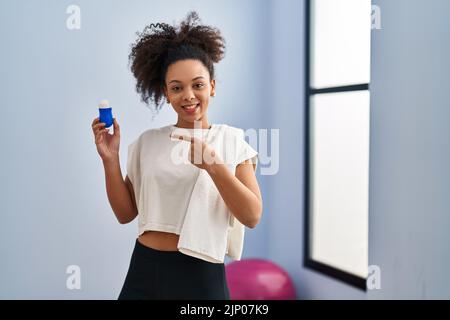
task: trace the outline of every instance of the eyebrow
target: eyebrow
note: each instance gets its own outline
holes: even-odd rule
[[[193,81],[197,80],[201,78],[205,78],[202,76],[198,76],[200,77],[197,77],[191,80]],[[177,80],[173,80],[169,82],[169,84],[173,82],[176,82],[181,83],[181,81]]]

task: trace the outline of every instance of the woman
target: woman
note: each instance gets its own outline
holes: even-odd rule
[[[214,259],[199,252],[185,250],[182,254],[179,242],[186,211],[190,201],[208,201],[206,197],[199,200],[191,200],[194,184],[201,170],[207,173],[217,189],[220,200],[231,214],[231,218],[236,219],[244,226],[254,228],[260,220],[262,213],[262,199],[255,173],[258,154],[243,139],[235,138],[240,129],[225,125],[209,123],[207,113],[210,100],[215,94],[214,64],[221,60],[224,53],[224,40],[217,29],[197,24],[199,18],[195,12],[191,12],[178,28],[163,24],[151,24],[140,34],[130,53],[131,69],[137,81],[136,88],[145,103],[151,100],[158,107],[163,97],[171,105],[179,117],[176,124],[146,131],[128,147],[127,174],[124,182],[119,163],[120,126],[114,118],[114,134],[110,135],[96,117],[92,125],[98,152],[104,164],[108,199],[120,224],[130,223],[137,215],[139,222],[139,235],[136,241],[129,268],[119,299],[230,299],[222,256]],[[189,152],[187,164],[175,164],[172,152],[176,143],[168,137],[178,128],[192,134],[195,127],[205,139],[186,137],[188,143],[182,142]],[[223,163],[224,153],[211,147],[206,141],[220,131],[226,134],[218,135],[222,144],[234,143],[239,156],[232,159],[238,162],[230,166]],[[211,231],[210,240],[215,237],[212,227],[206,220],[199,220],[200,230]],[[209,161],[205,160],[205,155],[210,155]],[[223,241],[218,239],[220,248]],[[204,245],[210,244],[207,238]]]

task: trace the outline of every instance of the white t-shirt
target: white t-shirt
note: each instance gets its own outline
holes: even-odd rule
[[[190,148],[190,142],[170,139],[171,133],[192,135],[201,138],[209,145],[215,145],[214,149],[234,175],[237,165],[250,158],[257,167],[258,159],[258,154],[245,140],[243,130],[223,124],[213,124],[211,129],[190,129],[180,128],[170,125],[145,131],[134,141],[128,147],[127,174],[133,186],[138,212],[138,222],[139,236],[146,231],[151,230],[173,233],[179,236],[194,185],[200,169],[188,161],[188,155]]]

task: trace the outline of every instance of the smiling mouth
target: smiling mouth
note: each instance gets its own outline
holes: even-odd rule
[[[199,107],[200,103],[196,104],[182,106],[183,109],[188,110],[193,110],[198,107]]]
[[[200,103],[199,103],[195,105],[190,105],[182,106],[183,110],[184,108],[185,113],[189,114],[190,115],[197,113],[197,112],[199,109]]]

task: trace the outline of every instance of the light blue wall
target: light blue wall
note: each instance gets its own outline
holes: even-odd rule
[[[450,298],[450,197],[450,128],[449,124],[450,114],[450,59],[450,0],[425,1],[421,0],[378,0],[373,2],[381,7],[382,15],[382,29],[373,33],[372,74],[370,183],[369,262],[381,268],[382,289],[369,292],[369,298],[444,299]]]
[[[124,226],[118,224],[107,200],[103,168],[96,150],[90,122],[98,115],[97,104],[102,99],[109,99],[121,128],[122,134],[120,156],[122,171],[125,176],[127,145],[144,130],[176,122],[176,112],[167,108],[151,123],[151,113],[140,100],[134,88],[135,82],[127,65],[130,45],[135,39],[135,33],[151,22],[179,23],[191,9],[197,10],[203,22],[220,28],[227,42],[227,56],[217,67],[217,96],[210,105],[209,119],[215,123],[225,123],[245,129],[266,127],[268,118],[260,109],[269,100],[268,83],[267,20],[269,7],[259,0],[245,1],[122,1],[117,0],[41,1],[0,1],[0,30],[2,46],[0,53],[0,69],[1,167],[2,183],[0,205],[2,220],[0,227],[0,298],[115,299],[118,295],[127,270],[137,231],[136,223]],[[265,255],[267,240],[265,216],[258,228],[247,232],[244,257]],[[76,3],[81,9],[81,30],[71,31],[66,28],[66,7]],[[66,285],[66,267],[77,264],[81,269],[81,290],[67,290]],[[262,196],[267,197],[266,179],[261,179]]]

